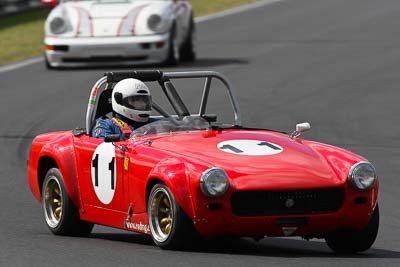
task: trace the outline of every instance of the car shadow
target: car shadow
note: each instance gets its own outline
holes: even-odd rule
[[[167,70],[172,69],[176,70],[176,69],[199,68],[207,68],[223,66],[232,65],[240,65],[249,64],[249,61],[245,59],[235,58],[200,58],[193,62],[182,62],[177,66],[155,65],[126,66],[122,66],[117,64],[113,65],[101,66],[79,67],[65,67],[48,70],[51,71],[66,71],[71,70],[69,71],[80,70],[110,70],[108,71],[117,70],[129,70],[138,69],[142,70],[157,69]]]
[[[267,238],[257,241],[250,238],[240,238],[220,237],[209,240],[196,241],[195,245],[185,248],[184,251],[198,253],[209,253],[230,254],[251,256],[282,257],[300,258],[305,257],[328,258],[342,258],[355,259],[359,258],[380,259],[400,259],[400,251],[382,249],[378,248],[372,248],[362,253],[348,254],[337,254],[331,251],[323,241],[308,241],[296,239],[280,238]],[[146,235],[133,233],[92,233],[89,238],[101,239],[119,242],[133,243],[142,245],[155,247],[151,237]]]
[[[185,62],[181,63],[179,67],[214,67],[230,65],[245,65],[250,63],[249,60],[237,58],[199,58],[199,59],[193,62]]]

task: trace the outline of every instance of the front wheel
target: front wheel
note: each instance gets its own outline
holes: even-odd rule
[[[170,33],[170,35],[168,45],[168,54],[165,64],[171,66],[175,66],[179,64],[180,60],[180,54],[179,47],[177,39],[177,35],[176,28],[175,26],[172,26]]]
[[[62,174],[58,168],[51,168],[47,173],[44,180],[42,190],[42,204],[45,221],[52,234],[59,235],[84,236],[90,234],[94,224],[80,220],[78,208],[74,204],[69,197],[66,190]]]
[[[339,253],[355,253],[364,251],[368,249],[372,246],[376,239],[378,231],[379,225],[379,206],[377,205],[372,216],[371,217],[369,222],[365,228],[359,231],[351,230],[338,230],[334,232],[329,234],[325,239],[327,244],[334,252]]]
[[[196,235],[192,221],[184,212],[176,201],[170,189],[164,184],[158,182],[151,190],[148,200],[148,217],[152,238],[155,244],[159,247],[165,249],[180,249],[185,248],[189,241],[193,241]]]
[[[44,55],[44,59],[46,68],[48,70],[53,70],[55,69],[50,63],[46,55]]]

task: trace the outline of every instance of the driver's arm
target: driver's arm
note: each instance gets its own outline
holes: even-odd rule
[[[115,134],[115,127],[111,120],[110,119],[106,119],[100,118],[96,120],[96,124],[92,131],[92,137],[99,138],[104,138],[108,135]]]

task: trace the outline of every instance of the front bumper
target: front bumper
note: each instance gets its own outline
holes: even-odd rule
[[[196,229],[201,235],[210,237],[220,235],[228,235],[246,237],[259,237],[268,236],[272,237],[287,236],[300,236],[308,238],[323,238],[327,234],[338,229],[347,229],[360,230],[364,228],[368,223],[377,203],[377,198],[378,186],[368,192],[356,192],[346,185],[344,191],[344,198],[342,203],[338,209],[332,212],[318,213],[290,214],[291,213],[276,215],[276,214],[256,216],[239,216],[232,211],[231,194],[221,199],[207,199],[198,195],[197,201],[195,201],[196,213],[193,219]]]
[[[128,65],[157,64],[162,63],[167,59],[169,49],[168,45],[169,33],[147,36],[117,37],[96,37],[74,38],[63,38],[45,37],[46,52],[45,55],[47,61],[51,67],[69,67],[92,66]]]

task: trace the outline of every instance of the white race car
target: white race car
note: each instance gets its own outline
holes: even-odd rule
[[[56,0],[42,0],[42,4],[54,6],[46,21],[45,26],[46,66],[49,68],[90,66],[156,64],[165,64],[176,65],[180,60],[187,61],[192,61],[196,58],[195,39],[195,25],[193,19],[192,5],[186,0]]]

